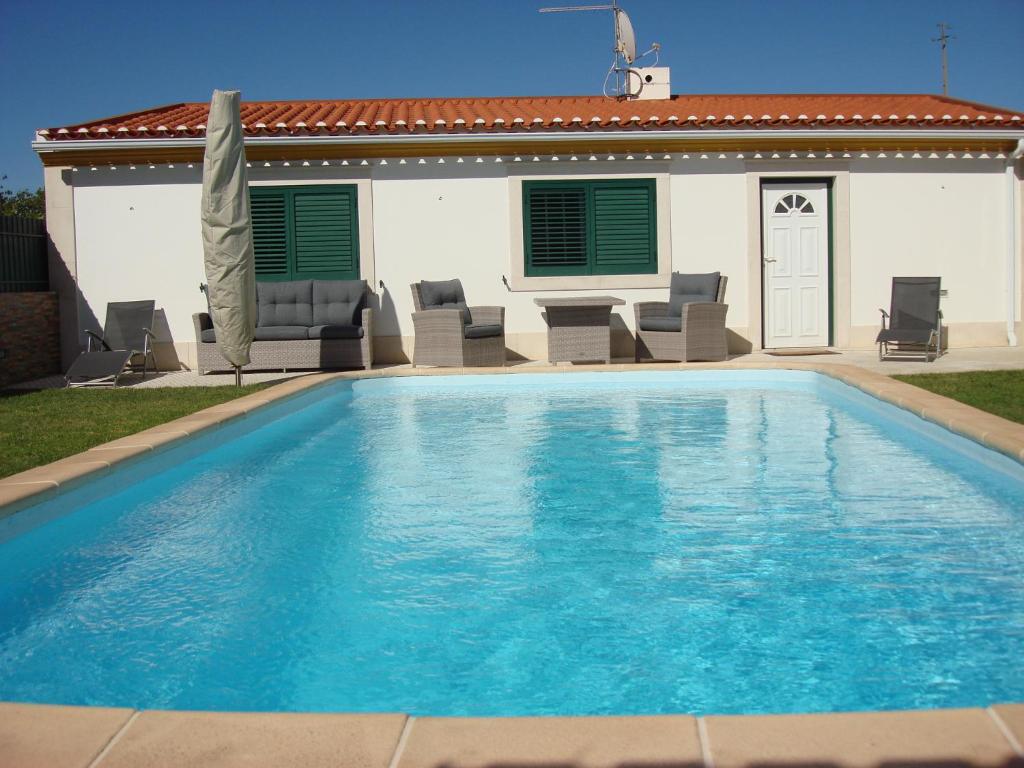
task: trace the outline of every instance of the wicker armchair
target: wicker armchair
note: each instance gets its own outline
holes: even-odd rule
[[[684,361],[724,361],[728,357],[725,324],[728,305],[723,304],[728,277],[713,273],[702,275],[684,275],[672,273],[671,302],[641,302],[634,305],[636,328],[635,358],[638,363],[643,359]],[[674,315],[671,310],[673,304],[679,308],[679,315]],[[717,290],[712,286],[717,278]]]
[[[425,281],[410,285],[415,309],[412,315],[415,332],[413,366],[428,365],[447,367],[504,366],[506,360],[504,318],[504,306],[467,306],[460,280],[436,282]]]

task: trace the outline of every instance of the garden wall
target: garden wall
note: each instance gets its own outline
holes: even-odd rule
[[[59,373],[61,369],[60,363],[59,316],[56,292],[0,292],[0,388],[29,380]]]

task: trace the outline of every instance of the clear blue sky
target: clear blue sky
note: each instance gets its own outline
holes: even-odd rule
[[[207,100],[213,88],[240,88],[245,99],[598,94],[612,54],[610,13],[537,14],[539,6],[566,4],[561,0],[361,0],[282,0],[144,2],[121,0],[91,2],[0,0],[0,111],[0,170],[12,189],[41,185],[41,166],[29,146],[35,129],[113,115],[167,103]],[[941,92],[939,48],[932,42],[939,20],[954,26],[949,54],[951,96],[1024,110],[1024,0],[620,0],[632,18],[642,50],[653,40],[662,43],[661,63],[672,67],[673,93],[760,92]]]

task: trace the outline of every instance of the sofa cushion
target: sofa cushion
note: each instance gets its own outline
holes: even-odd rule
[[[365,305],[368,284],[363,280],[314,280],[312,286],[313,326],[324,326],[361,325],[361,311]]]
[[[301,325],[284,325],[280,326],[258,326],[255,330],[254,340],[259,341],[294,340],[307,340],[309,327]]]
[[[211,343],[216,341],[215,332],[214,328],[209,328],[201,331],[200,337],[202,342],[207,343]]]
[[[361,326],[349,324],[338,324],[334,325],[315,325],[308,329],[308,338],[313,339],[361,339],[364,335],[364,330]]]
[[[275,326],[313,326],[312,297],[312,280],[268,282],[257,281],[258,327]]]
[[[717,298],[720,276],[720,272],[699,274],[688,274],[672,273],[671,278],[669,304],[669,315],[675,317],[681,317],[681,309],[684,304],[697,301],[704,302],[715,302]]]
[[[444,281],[420,281],[420,294],[424,309],[461,309],[464,322],[467,326],[472,324],[472,317],[466,301],[464,291],[459,279]]]
[[[642,317],[639,321],[640,330],[664,332],[680,332],[682,324],[681,317],[653,316],[655,317]]]
[[[503,330],[501,325],[495,324],[478,324],[476,325],[466,325],[464,329],[464,335],[466,339],[482,338],[497,337],[502,335]]]

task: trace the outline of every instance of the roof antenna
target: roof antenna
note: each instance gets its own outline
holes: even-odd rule
[[[932,42],[939,42],[941,49],[942,73],[942,90],[943,96],[948,96],[948,73],[947,50],[947,42],[957,37],[948,35],[947,31],[953,28],[945,23],[937,23],[941,34],[936,38],[932,38]]]
[[[644,86],[644,78],[633,66],[635,61],[652,53],[655,55],[654,63],[649,66],[656,66],[660,44],[654,42],[650,49],[638,57],[636,51],[636,37],[630,19],[624,10],[617,5],[617,0],[612,0],[611,4],[540,8],[539,13],[590,11],[600,11],[609,10],[613,12],[615,38],[614,57],[605,79],[603,90],[604,95],[609,98],[630,99],[638,98]]]

